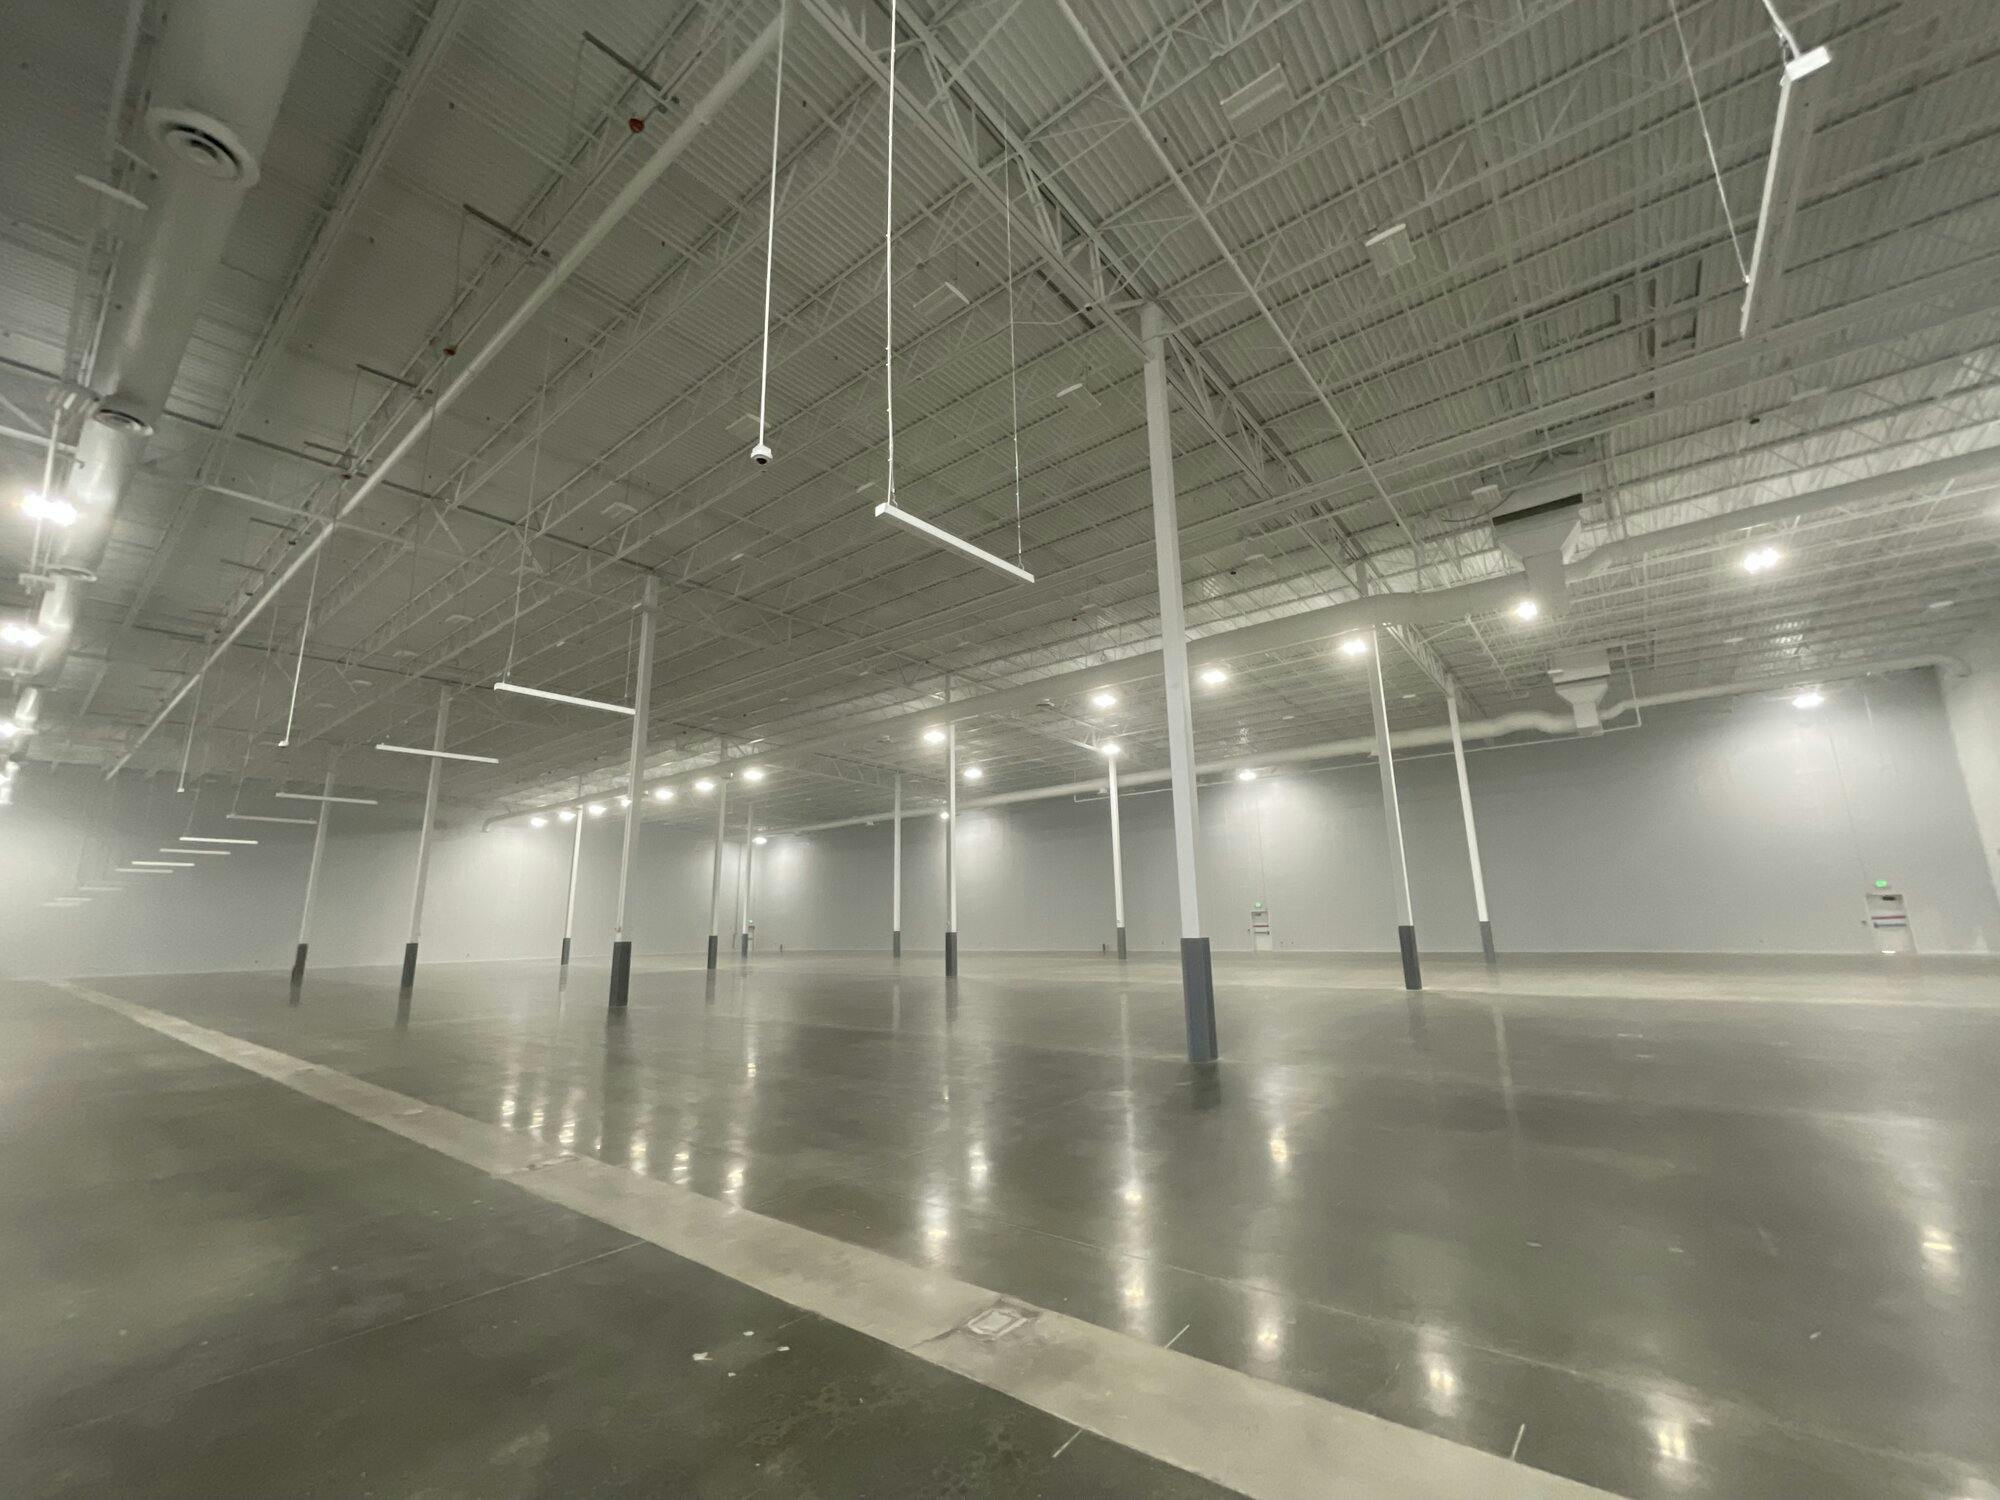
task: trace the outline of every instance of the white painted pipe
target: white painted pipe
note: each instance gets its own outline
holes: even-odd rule
[[[902,922],[902,854],[903,776],[899,770],[894,776],[894,797],[892,813],[892,882],[891,905],[892,931],[892,955],[900,957]]]
[[[412,895],[408,948],[413,951],[420,942],[422,917],[427,884],[428,865],[438,804],[443,763],[442,758],[432,757],[429,764]],[[432,749],[443,752],[445,745],[450,698],[450,688],[440,690]]]
[[[581,843],[586,816],[584,796],[585,778],[580,774],[577,779],[576,805],[573,818],[571,859],[563,924],[561,955],[561,962],[566,965],[570,959],[580,868]]]
[[[633,208],[758,67],[775,45],[781,22],[774,17],[638,169],[488,341],[479,348],[383,458],[378,461],[344,499],[333,519],[343,520],[368,499],[401,460],[410,454],[435,421],[509,344]],[[290,564],[270,585],[260,591],[212,649],[201,666],[171,696],[106,775],[116,775],[168,717],[200,676],[212,667],[307,564],[333,532],[322,526],[297,550]]]
[[[645,792],[643,781],[647,739],[659,586],[658,576],[649,574],[643,583],[636,657],[632,728],[628,758],[626,818],[621,856],[613,941],[615,945],[628,939],[629,899]]]
[[[1373,753],[1378,747],[1373,733],[1280,750],[1213,760],[1195,767],[1200,776],[1225,776],[1241,769],[1317,763]],[[1534,733],[1554,739],[1578,738],[1573,715],[1523,710],[1461,725],[1464,738],[1498,741],[1512,735]],[[1774,691],[1798,682],[1796,677],[1641,695],[1606,705],[1602,717],[1607,721],[1646,707]],[[1039,801],[1103,794],[1103,782],[1091,779],[994,794],[961,804],[962,810],[979,810]],[[1937,654],[1885,660],[1812,676],[1813,682],[1828,683],[1893,671],[1932,668],[1965,671],[1965,663],[1955,655]],[[1432,749],[1452,742],[1449,724],[1394,731],[1391,744],[1401,751]],[[885,814],[872,813],[783,829],[782,835],[793,836],[878,822]],[[1159,769],[1122,774],[1121,790],[1169,783],[1170,771]]]
[[[1126,941],[1125,899],[1122,872],[1122,843],[1119,798],[1119,782],[1116,757],[1107,757],[1107,793],[1111,847],[1114,924],[1120,957],[1125,957]]]
[[[1489,922],[1489,916],[1463,740],[1458,712],[1456,689],[1447,694],[1448,726],[1450,733],[1466,837],[1477,919],[1482,924]]]

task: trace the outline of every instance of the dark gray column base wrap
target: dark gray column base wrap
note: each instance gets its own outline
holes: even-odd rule
[[[1398,929],[1405,988],[1414,991],[1423,989],[1414,925],[1401,925]]]
[[[400,982],[401,988],[408,989],[413,987],[418,949],[418,943],[410,942],[406,946],[403,959]]]
[[[740,956],[745,959],[749,957],[751,939],[749,933],[742,933],[740,937]]]
[[[294,963],[291,970],[291,977],[294,982],[301,980],[305,970],[307,960],[308,944],[302,942],[297,945]]]
[[[1497,964],[1497,953],[1494,942],[1491,921],[1480,921],[1479,925],[1482,949],[1485,961],[1489,966]]]
[[[945,936],[945,976],[954,979],[958,973],[958,934],[954,931],[946,931]]]
[[[623,1008],[628,1004],[631,966],[631,942],[627,940],[614,941],[611,962],[609,1004],[611,1008]]]
[[[1122,960],[1128,958],[1127,934],[1125,928],[1121,926],[1116,929],[1116,946],[1118,958]]]
[[[899,959],[902,955],[902,935],[900,930],[893,930],[892,935],[892,957]]]
[[[1206,937],[1184,938],[1180,943],[1184,1002],[1190,1063],[1214,1062],[1219,1056],[1214,1000],[1210,943]]]
[[[707,939],[706,966],[709,970],[717,969],[719,938],[712,933]]]
[[[572,940],[566,935],[562,941],[560,961],[560,966],[567,966],[570,961]]]

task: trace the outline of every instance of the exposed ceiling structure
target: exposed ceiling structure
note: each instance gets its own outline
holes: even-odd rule
[[[945,702],[1020,689],[962,723],[960,754],[991,792],[1077,780],[1110,735],[1135,769],[1165,764],[1159,681],[1114,670],[1159,642],[1138,310],[1165,315],[1190,633],[1203,638],[1374,593],[1441,590],[1518,572],[1488,520],[1499,498],[1553,471],[1583,476],[1581,550],[1625,548],[1532,622],[1490,607],[1381,636],[1393,722],[1438,724],[1448,681],[1468,718],[1563,708],[1548,671],[1577,650],[1604,650],[1622,696],[1830,681],[1868,665],[1940,655],[2000,602],[2000,469],[1649,546],[1648,534],[1994,447],[2000,401],[2000,37],[1979,0],[1779,0],[1800,45],[1831,51],[1771,326],[1738,335],[1784,57],[1764,0],[913,0],[899,4],[893,228],[897,504],[1031,570],[1026,585],[875,517],[885,483],[883,289],[890,0],[789,0],[776,171],[767,465],[755,465],[778,0],[346,0],[316,6],[270,139],[60,660],[46,675],[29,759],[176,770],[217,785],[316,787],[338,746],[341,784],[372,795],[416,792],[425,765],[369,746],[428,742],[440,687],[456,685],[449,748],[498,760],[450,767],[446,798],[492,814],[623,787],[628,719],[490,691],[497,680],[629,703],[641,579],[661,579],[648,784],[683,786],[717,761],[755,759],[760,818],[785,826],[881,812],[898,769],[914,808],[940,793],[940,757],[914,731]],[[92,380],[120,259],[140,245],[154,181],[140,139],[162,19],[144,0],[15,15],[0,184],[0,620],[34,616],[56,536],[13,508],[28,491],[60,493],[101,389]],[[1325,639],[1227,656],[1227,679],[1197,691],[1197,754],[1249,758],[1366,733],[1364,677]],[[624,193],[634,201],[580,261],[572,252]],[[1082,668],[1102,668],[1119,701],[1095,707]],[[633,195],[655,154],[685,138],[655,182]]]

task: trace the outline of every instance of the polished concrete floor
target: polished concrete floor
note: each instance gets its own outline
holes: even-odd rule
[[[317,973],[296,993],[277,975],[93,980],[100,989],[504,1127],[1206,1359],[1624,1495],[1744,1500],[1996,1500],[2000,1495],[2000,968],[1985,964],[1640,960],[1427,964],[1428,992],[1406,996],[1388,961],[1218,961],[1222,1064],[1199,1072],[1182,1063],[1177,974],[1166,962],[969,954],[955,986],[932,959],[772,954],[706,977],[696,964],[641,961],[628,1014],[607,1017],[601,967],[429,966],[404,998],[390,969]],[[12,1083],[9,1136],[32,1144],[0,1184],[8,1201],[3,1311],[28,1333],[4,1359],[11,1428],[45,1476],[139,1452],[191,1412],[240,1463],[263,1462],[296,1443],[263,1427],[288,1402],[312,1424],[314,1453],[373,1463],[375,1401],[464,1384],[437,1398],[478,1444],[477,1393],[550,1359],[612,1385],[653,1378],[644,1327],[611,1329],[604,1349],[572,1348],[547,1309],[491,1325],[452,1306],[482,1296],[582,1298],[577,1318],[618,1320],[627,1276],[711,1277],[719,1307],[754,1294],[590,1224],[509,1222],[436,1163],[373,1164],[390,1149],[361,1125],[299,1141],[185,1074],[214,1066],[152,1036],[71,1038],[63,996],[17,984],[4,1010]],[[1019,1486],[929,1478],[795,1493],[1207,1493],[1135,1454],[1099,1443],[1097,1477],[1020,1467]],[[571,1433],[559,1412],[541,1441],[569,1461],[615,1467],[630,1457],[617,1435]],[[113,1297],[33,1299],[35,1275],[90,1273],[103,1256]],[[347,1236],[361,1290],[286,1257]],[[977,1389],[959,1393],[971,1426],[1049,1421]],[[879,1433],[829,1433],[829,1464],[862,1463]],[[269,1364],[248,1410],[203,1392]],[[230,1295],[232,1267],[273,1288],[268,1307]],[[190,1308],[158,1307],[158,1284],[193,1284]],[[677,1428],[676,1463],[714,1434]],[[424,1492],[406,1468],[378,1492]]]
[[[365,1496],[458,1500],[600,1497],[1109,1496],[1217,1500],[1228,1492],[480,1173],[66,996],[0,985],[0,1046],[8,1061],[0,1101],[0,1493],[12,1499],[356,1500]]]

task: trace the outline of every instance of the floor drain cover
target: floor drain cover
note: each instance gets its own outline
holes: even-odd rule
[[[991,1339],[999,1338],[1024,1325],[1027,1319],[1003,1306],[997,1305],[983,1311],[971,1319],[965,1326],[971,1332],[980,1337]]]

